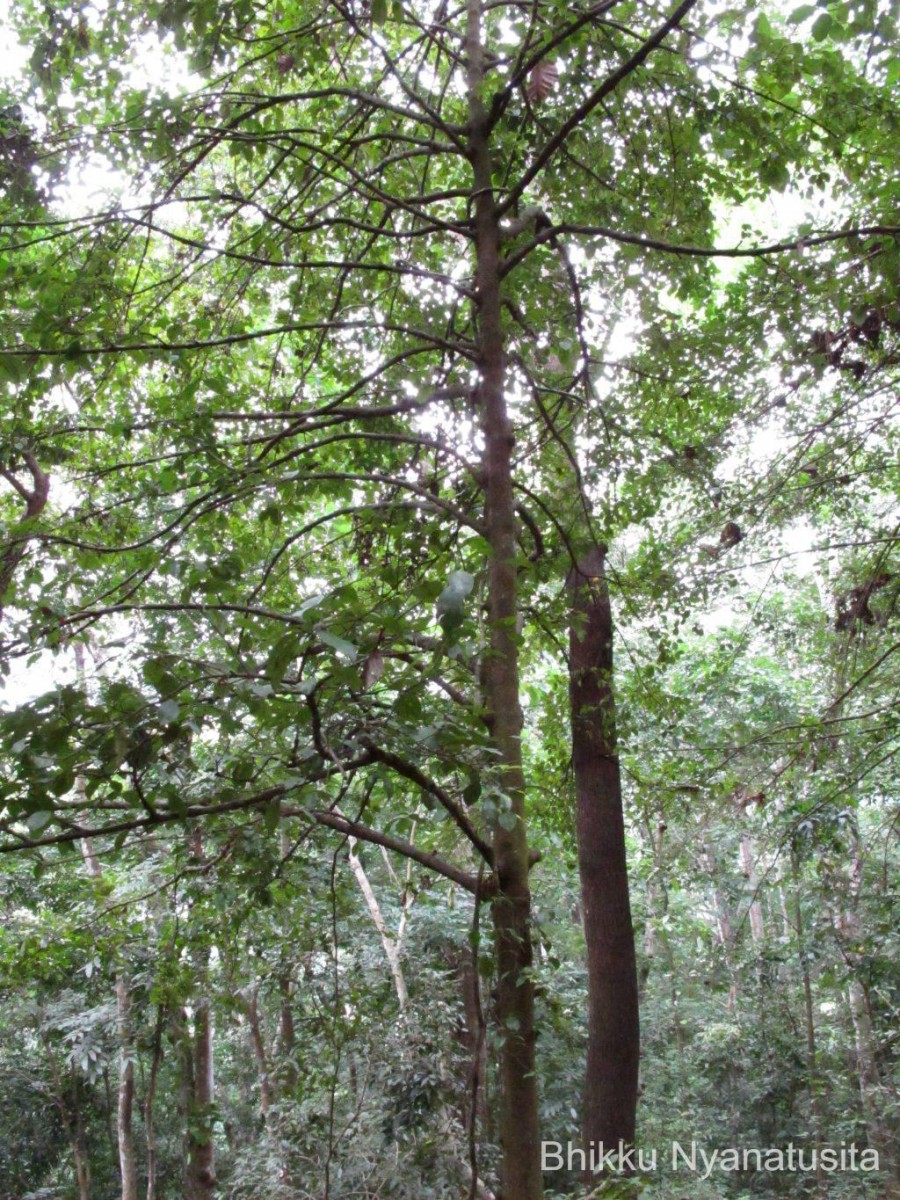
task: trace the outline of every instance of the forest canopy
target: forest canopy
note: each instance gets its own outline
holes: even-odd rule
[[[803,4],[369,0],[38,4],[19,0],[2,19],[10,57],[0,73],[0,853],[0,1197],[173,1199],[668,1197],[683,1186],[697,1199],[899,1197],[897,896],[900,262],[897,12],[875,0]],[[667,1152],[672,1143],[761,1152],[703,1174]],[[604,1145],[638,1153],[621,1166],[548,1156],[546,1148]]]

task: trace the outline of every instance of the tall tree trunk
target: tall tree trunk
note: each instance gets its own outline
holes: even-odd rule
[[[493,863],[499,889],[492,906],[497,963],[497,1017],[500,1033],[500,1096],[498,1130],[502,1155],[500,1170],[503,1200],[541,1200],[544,1190],[541,1174],[540,1137],[534,1055],[534,992],[528,846],[522,765],[522,710],[518,693],[518,660],[515,503],[512,491],[512,425],[505,405],[505,350],[500,305],[500,232],[492,180],[491,127],[482,98],[485,81],[485,56],[481,30],[481,0],[468,0],[466,42],[469,123],[468,153],[473,172],[475,216],[475,288],[479,327],[479,381],[476,393],[484,438],[485,533],[490,550],[487,591],[488,646],[483,671],[487,717],[513,822],[509,830],[498,824],[493,837]]]
[[[259,1014],[258,999],[258,985],[254,984],[246,994],[246,1010],[250,1043],[256,1061],[260,1095],[260,1111],[265,1123],[269,1124],[269,1113],[275,1098],[270,1068]]]
[[[76,1074],[73,1083],[74,1140],[73,1150],[76,1178],[78,1188],[79,1200],[88,1200],[91,1183],[91,1170],[85,1130],[84,1117],[79,1097],[78,1078]]]
[[[157,1164],[157,1146],[154,1122],[154,1106],[159,1072],[162,1056],[162,1034],[167,1010],[160,1004],[157,1009],[157,1017],[154,1034],[150,1073],[143,1105],[147,1161],[146,1200],[156,1200]]]
[[[205,995],[196,1005],[194,1015],[194,1029],[191,1047],[192,1055],[192,1090],[188,1131],[187,1200],[211,1200],[216,1191],[213,1130],[211,1124],[211,1111],[214,1100],[212,1022],[209,998]]]
[[[800,895],[799,869],[796,856],[792,856],[792,864],[794,891],[794,925],[803,986],[806,1040],[806,1065],[812,1130],[816,1148],[816,1196],[820,1198],[827,1194],[827,1181],[821,1162],[821,1154],[824,1142],[824,1120],[822,1110],[822,1094],[818,1066],[817,1031],[815,1021],[815,1008]]]
[[[287,950],[283,947],[281,962],[277,977],[279,997],[278,1035],[276,1049],[273,1060],[277,1061],[277,1089],[283,1098],[292,1096],[296,1089],[298,1074],[296,1055],[296,1038],[293,1011],[293,970],[292,961]],[[281,855],[286,860],[292,852],[292,844],[284,822],[281,824]]]
[[[135,1087],[134,1047],[131,1033],[130,1002],[127,974],[122,968],[116,973],[115,985],[119,1055],[119,1073],[116,1110],[116,1137],[120,1170],[121,1200],[137,1200],[138,1180],[133,1123],[133,1114]],[[84,838],[80,843],[85,870],[91,879],[100,881],[103,873],[90,838]],[[87,688],[83,645],[75,644],[76,669],[82,687]],[[84,800],[86,781],[82,775],[76,779],[76,793]]]
[[[133,1112],[135,1085],[134,1052],[130,1016],[130,998],[126,976],[121,972],[117,974],[115,986],[116,994],[120,1066],[117,1105],[117,1135],[121,1182],[121,1200],[137,1200],[138,1192],[137,1164],[132,1116]]]
[[[498,893],[492,905],[497,969],[497,1016],[501,1040],[499,1070],[501,1085],[498,1128],[501,1147],[501,1192],[504,1200],[541,1200],[543,1195],[535,1056],[534,989],[532,974],[531,909],[522,762],[517,620],[518,610],[515,515],[511,459],[514,437],[505,399],[505,348],[501,317],[499,220],[493,193],[490,124],[482,98],[485,79],[481,0],[467,0],[466,58],[468,99],[468,156],[472,167],[475,222],[479,377],[476,396],[484,437],[485,534],[490,550],[488,581],[488,644],[483,673],[487,720],[498,758],[503,790],[509,798],[512,828],[496,827],[492,846]]]
[[[215,1098],[213,1064],[213,1031],[211,1005],[209,995],[209,947],[196,950],[194,957],[195,988],[199,998],[194,1003],[193,1035],[185,1055],[185,1065],[187,1112],[187,1154],[185,1188],[186,1200],[211,1200],[216,1190],[212,1111]],[[205,857],[200,828],[194,828],[187,837],[190,853],[195,862],[202,863]]]
[[[177,1053],[179,1065],[177,1103],[182,1133],[182,1189],[186,1200],[191,1200],[190,1164],[191,1160],[190,1127],[193,1119],[194,1099],[194,1058],[187,1013],[183,1007],[171,1009],[170,1016],[170,1036]]]
[[[639,1048],[638,980],[629,894],[620,769],[617,751],[614,696],[612,687],[613,629],[603,552],[595,547],[579,562],[568,578],[571,609],[569,678],[579,866],[588,972],[588,1046],[582,1117],[582,1136],[586,1149],[601,1143],[608,1149],[634,1144],[638,1087]]]
[[[896,1095],[889,1096],[883,1082],[881,1058],[873,1024],[871,1006],[861,971],[861,955],[859,949],[865,940],[860,918],[859,903],[863,880],[863,861],[856,837],[848,875],[835,871],[832,875],[832,889],[838,900],[834,912],[833,921],[843,956],[849,972],[848,987],[848,1004],[854,1039],[857,1079],[869,1146],[878,1152],[880,1168],[886,1179],[884,1200],[896,1200],[900,1195],[900,1156],[898,1152],[898,1137],[888,1114],[896,1101]]]
[[[290,1095],[294,1092],[297,1083],[296,1038],[292,1002],[292,984],[291,973],[287,967],[283,967],[278,977],[278,984],[280,999],[279,1018],[278,1053],[282,1061],[279,1073],[282,1094]]]
[[[740,852],[741,870],[747,880],[751,896],[748,912],[752,942],[757,946],[763,941],[765,932],[762,905],[757,897],[758,889],[758,883],[755,867],[755,855],[752,840],[748,835],[743,835],[741,839]]]

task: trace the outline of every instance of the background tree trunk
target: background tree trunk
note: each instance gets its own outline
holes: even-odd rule
[[[204,996],[196,1006],[194,1017],[194,1031],[192,1045],[193,1069],[193,1090],[188,1127],[188,1139],[187,1200],[209,1200],[215,1193],[215,1169],[213,1133],[211,1125],[211,1110],[214,1100],[212,1023],[209,999]]]
[[[199,998],[194,1002],[193,1033],[185,1048],[185,1076],[190,1085],[187,1091],[187,1154],[185,1188],[187,1200],[210,1200],[216,1191],[215,1168],[215,1153],[212,1120],[212,1110],[215,1098],[214,1083],[213,1025],[209,988],[210,947],[204,944],[194,950],[194,984]],[[188,841],[191,857],[198,864],[206,861],[201,831],[198,827],[190,831]]]
[[[794,895],[794,926],[803,987],[806,1046],[806,1069],[812,1131],[817,1153],[816,1186],[816,1197],[826,1196],[827,1183],[825,1173],[821,1163],[821,1154],[824,1144],[824,1117],[822,1109],[822,1091],[819,1076],[817,1033],[815,1018],[816,1010],[814,1000],[801,902],[801,890],[799,884],[799,869],[796,856],[792,856]]]
[[[900,1196],[900,1157],[898,1153],[898,1136],[888,1114],[896,1103],[896,1094],[890,1095],[884,1084],[881,1055],[873,1026],[869,997],[863,979],[860,948],[866,944],[859,909],[863,878],[863,858],[858,841],[854,835],[853,854],[846,874],[842,869],[830,872],[833,893],[837,899],[833,915],[833,922],[848,970],[847,998],[855,1048],[855,1059],[861,1106],[866,1125],[868,1144],[879,1154],[879,1165],[886,1178],[884,1200],[898,1200]]]
[[[133,1124],[133,1114],[135,1082],[134,1051],[130,1019],[130,998],[127,979],[123,972],[118,972],[115,986],[116,994],[120,1065],[117,1104],[117,1135],[121,1182],[121,1200],[138,1200],[138,1181]]]
[[[261,1115],[268,1125],[269,1114],[274,1098],[272,1079],[260,1018],[258,1003],[258,984],[254,984],[246,993],[246,1009],[249,1039],[256,1063],[259,1083],[259,1101]]]
[[[77,1088],[73,1090],[71,1109],[67,1098],[62,1075],[56,1055],[49,1037],[42,1032],[40,1036],[48,1061],[53,1087],[53,1099],[60,1116],[61,1123],[71,1150],[77,1189],[79,1200],[89,1200],[90,1194],[91,1176],[90,1163],[84,1141],[83,1125],[78,1108]]]
[[[157,1007],[157,1017],[154,1032],[151,1067],[143,1104],[144,1123],[147,1161],[146,1200],[156,1200],[157,1164],[157,1145],[154,1120],[154,1106],[160,1065],[162,1060],[162,1033],[167,1011],[163,1005]]]

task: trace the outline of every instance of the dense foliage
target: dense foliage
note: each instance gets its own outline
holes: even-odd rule
[[[566,578],[590,547],[604,546],[616,628],[615,690],[642,1018],[640,1145],[662,1148],[641,1195],[672,1196],[667,1146],[865,1146],[879,1150],[882,1172],[719,1172],[687,1183],[693,1196],[898,1196],[897,804],[898,379],[900,316],[895,15],[871,0],[798,6],[505,3],[186,3],[44,6],[21,0],[7,31],[30,54],[0,85],[0,373],[2,768],[0,1196],[303,1198],[586,1195],[574,1169],[510,1191],[510,1073],[527,1037],[511,1004],[534,1005],[539,1127],[547,1141],[578,1140],[586,1046],[584,941],[571,775]],[[506,893],[525,907],[522,926],[504,926]]]

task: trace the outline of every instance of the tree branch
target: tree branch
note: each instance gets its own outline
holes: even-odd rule
[[[324,826],[332,828],[340,832],[394,851],[459,884],[474,895],[484,897],[492,895],[494,890],[493,881],[490,876],[479,884],[478,876],[446,862],[437,852],[421,850],[408,842],[358,823],[336,813],[325,810],[313,811],[302,809],[285,809],[285,815],[311,819]]]
[[[564,223],[544,228],[526,245],[503,261],[503,275],[508,274],[538,246],[551,241],[559,234],[566,234],[605,238],[614,241],[674,255],[708,258],[748,258],[768,256],[854,238],[864,238],[878,236],[900,238],[900,226],[875,225],[808,235],[768,245],[745,247],[700,247],[666,242],[661,240],[615,230],[608,227]]]
[[[514,206],[527,188],[571,134],[601,102],[635,71],[676,27],[686,14],[694,7],[698,0],[682,0],[664,24],[641,45],[630,58],[604,80],[573,112],[537,154],[516,185],[509,191],[497,210],[499,216]]]
[[[364,739],[364,744],[371,754],[373,759],[387,766],[434,797],[451,817],[457,826],[479,853],[488,865],[493,865],[493,852],[490,846],[478,833],[461,805],[433,780],[422,772],[418,767],[392,752],[383,749]]]

